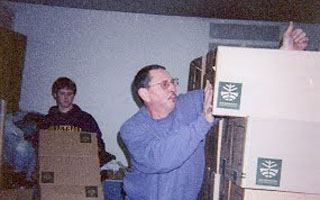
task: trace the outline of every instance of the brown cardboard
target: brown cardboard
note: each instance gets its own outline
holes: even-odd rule
[[[229,200],[230,193],[231,187],[231,181],[230,181],[223,176],[221,176],[219,180],[219,193],[216,192],[214,198],[216,200],[216,199],[219,200]]]
[[[41,200],[102,200],[104,199],[103,192],[101,184],[96,184],[98,185],[84,185],[80,186],[76,185],[67,186],[51,185],[40,185],[40,196]]]
[[[12,189],[6,190],[0,189],[0,200],[33,200],[33,190],[31,189]]]
[[[97,142],[96,133],[82,132],[62,131],[44,130],[40,130],[39,135],[39,156],[51,156],[49,155],[58,156],[58,155],[65,156],[65,155],[72,156],[85,156],[98,155],[98,147]]]
[[[220,162],[221,164],[219,173],[238,184],[241,184],[242,173],[243,161],[244,152],[246,132],[247,118],[230,117],[223,120],[222,136],[222,140]]]
[[[84,156],[80,157],[68,156],[39,156],[39,172],[40,178],[39,180],[40,184],[51,185],[53,184],[58,185],[96,185],[100,183],[100,170],[98,156]]]
[[[246,195],[246,190],[243,188],[242,188],[234,183],[233,184],[230,180],[230,182],[229,199],[236,200],[245,200],[246,196],[245,193]]]

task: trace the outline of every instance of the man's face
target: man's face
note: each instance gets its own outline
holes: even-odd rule
[[[155,110],[163,112],[168,114],[175,109],[176,101],[177,97],[176,92],[176,88],[174,84],[172,82],[172,78],[169,73],[165,70],[161,69],[157,69],[155,70],[151,70],[149,73],[150,78],[151,76],[151,80],[149,83],[149,88],[147,88],[147,91],[149,95],[149,100],[148,104]]]
[[[58,90],[56,94],[54,94],[54,99],[55,97],[58,106],[60,110],[70,110],[72,107],[74,96],[74,91],[70,89],[65,88],[63,89]]]

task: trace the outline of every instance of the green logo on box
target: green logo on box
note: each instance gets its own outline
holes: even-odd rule
[[[86,186],[85,189],[86,197],[91,197],[95,198],[98,197],[98,191],[97,186]]]
[[[44,183],[54,183],[54,172],[45,172],[47,171],[41,173],[41,182]]]
[[[262,185],[279,187],[280,185],[281,172],[282,164],[282,160],[276,159],[262,158],[258,158],[257,172],[256,179],[256,184],[258,185]]]
[[[220,108],[233,109],[237,109],[237,111],[240,107],[241,91],[242,87],[242,83],[224,82],[219,82],[218,95],[217,107]]]
[[[80,133],[80,143],[92,143],[91,138],[91,134],[89,133]]]

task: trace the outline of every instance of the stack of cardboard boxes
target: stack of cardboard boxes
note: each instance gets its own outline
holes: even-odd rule
[[[39,172],[40,198],[44,200],[96,200],[103,200],[102,186],[100,180],[100,171],[98,153],[97,139],[95,133],[83,132],[61,131],[41,130],[39,134]]]
[[[215,173],[215,184],[214,199],[227,200],[299,200],[320,200],[320,159],[317,149],[320,144],[320,72],[319,68],[320,56],[319,52],[286,51],[266,49],[257,49],[230,47],[218,47],[214,88],[213,115],[222,116],[219,129],[217,144],[218,148],[216,155],[219,159],[217,163],[218,167]]]

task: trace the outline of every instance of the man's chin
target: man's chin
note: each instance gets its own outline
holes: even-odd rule
[[[176,104],[176,101],[172,101],[174,102],[170,102],[170,105],[168,107],[171,113],[175,108]]]

